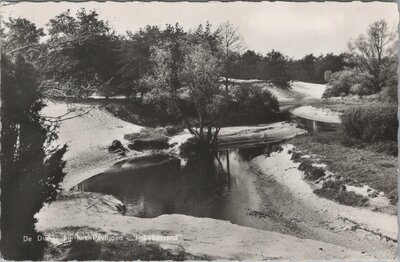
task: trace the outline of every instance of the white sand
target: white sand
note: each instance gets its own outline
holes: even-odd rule
[[[291,156],[287,151],[292,150],[293,146],[291,145],[285,145],[283,151],[279,153],[272,153],[270,157],[266,158],[264,156],[260,156],[253,159],[252,162],[260,171],[273,177],[278,182],[287,186],[294,194],[298,198],[302,199],[305,204],[313,206],[317,209],[324,209],[332,220],[337,220],[341,218],[345,218],[355,222],[361,225],[365,228],[393,239],[397,239],[398,230],[397,221],[397,217],[395,216],[373,211],[363,208],[358,208],[349,206],[341,205],[335,202],[316,196],[313,192],[312,188],[302,179],[303,173],[297,169],[300,163],[295,163],[290,160]]]
[[[291,87],[292,91],[296,93],[303,94],[305,98],[314,99],[321,99],[324,92],[326,88],[326,84],[318,84],[302,82],[298,81],[295,81],[291,83]]]
[[[67,190],[82,181],[101,172],[110,166],[118,160],[118,156],[109,153],[107,148],[115,138],[124,143],[123,135],[140,131],[142,127],[121,120],[115,117],[108,112],[97,105],[57,103],[48,102],[48,106],[43,109],[42,114],[46,116],[56,117],[64,115],[69,110],[76,110],[63,118],[80,116],[60,122],[58,130],[59,139],[56,142],[60,145],[67,143],[68,150],[63,158],[67,161],[66,170],[67,174],[61,186]],[[78,115],[89,112],[81,116]]]
[[[177,240],[161,240],[157,241],[162,247],[174,250],[180,248],[193,255],[206,255],[214,259],[254,260],[269,259],[294,259],[298,260],[305,259],[339,259],[372,260],[367,255],[338,246],[318,241],[297,238],[292,236],[235,225],[229,222],[207,218],[199,218],[183,215],[164,215],[154,218],[142,218],[123,216],[119,214],[114,206],[120,202],[112,197],[91,193],[76,193],[71,196],[65,198],[43,208],[37,216],[39,221],[36,225],[37,229],[44,232],[57,230],[69,226],[98,228],[103,232],[111,234],[119,233],[124,234],[178,236]],[[84,194],[80,198],[79,194]]]
[[[337,123],[337,124],[341,123],[340,116],[341,114],[337,112],[332,111],[328,109],[317,108],[312,106],[301,106],[291,111],[291,113],[299,117],[307,119],[312,120],[329,123]]]
[[[254,126],[238,126],[228,127],[222,128],[219,134],[219,140],[222,144],[230,142],[251,140],[260,141],[266,140],[271,141],[279,141],[295,137],[295,136],[307,133],[307,131],[303,129],[299,128],[293,123],[279,122]]]

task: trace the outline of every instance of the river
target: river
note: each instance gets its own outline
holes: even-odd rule
[[[184,214],[199,217],[206,217],[229,221],[235,224],[263,229],[263,223],[256,217],[249,214],[260,209],[261,201],[257,192],[256,184],[257,178],[255,173],[249,168],[249,161],[256,156],[268,152],[269,146],[263,146],[226,150],[219,153],[219,161],[213,157],[204,157],[200,159],[189,161],[182,167],[167,160],[161,155],[147,157],[147,162],[152,162],[156,158],[165,163],[153,165],[138,166],[137,162],[129,164],[125,161],[118,163],[112,168],[96,176],[90,178],[77,185],[80,190],[113,195],[122,201],[127,209],[125,215],[150,218],[165,214]]]
[[[141,127],[119,120],[95,105],[90,113],[61,123],[59,137],[61,143],[69,142],[70,149],[67,158],[68,175],[63,185],[66,190],[77,184],[81,190],[113,195],[124,203],[126,207],[125,217],[159,218],[161,214],[181,214],[197,217],[206,217],[229,221],[233,224],[291,235],[304,239],[312,239],[330,243],[355,250],[362,250],[378,258],[386,259],[394,256],[396,244],[362,230],[354,231],[343,221],[334,213],[325,211],[318,205],[313,206],[306,200],[299,198],[285,183],[277,182],[276,177],[268,172],[259,173],[253,172],[251,159],[257,156],[268,158],[268,147],[260,145],[252,148],[247,142],[245,147],[237,148],[238,142],[258,140],[264,143],[292,137],[305,132],[292,124],[278,123],[260,126],[232,127],[221,129],[221,137],[227,148],[219,154],[221,165],[213,157],[188,162],[183,166],[167,159],[156,155],[141,159],[139,163],[125,159],[110,167],[116,160],[115,156],[107,152],[106,148],[114,138],[123,140],[124,134],[140,131]],[[50,219],[54,216],[54,223],[61,223],[58,218],[60,211],[56,205],[57,201],[41,216]],[[66,221],[68,225],[80,222],[82,218],[75,221],[76,212],[75,208]],[[285,167],[290,162],[281,164]],[[95,129],[96,136],[92,136]]]

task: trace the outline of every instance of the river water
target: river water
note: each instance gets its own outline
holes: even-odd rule
[[[256,182],[256,174],[249,169],[249,162],[253,157],[268,152],[268,145],[246,148],[226,150],[218,154],[219,161],[214,157],[206,157],[188,162],[181,168],[179,160],[171,160],[165,155],[156,155],[129,162],[125,161],[118,163],[107,171],[82,182],[77,187],[81,190],[113,195],[123,202],[126,207],[125,215],[149,218],[165,214],[184,214],[199,217],[207,217],[229,221],[236,224],[258,228],[262,228],[259,220],[248,214],[253,210],[259,210],[261,202],[257,193]]]

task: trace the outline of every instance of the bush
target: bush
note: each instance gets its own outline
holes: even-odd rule
[[[344,71],[339,71],[332,74],[329,79],[328,85],[329,87],[324,91],[323,98],[333,97],[344,96],[348,95],[353,87],[352,93],[353,92],[358,95],[364,95],[373,94],[374,92],[373,86],[371,80],[371,76],[368,74],[360,72],[356,70],[342,70]]]
[[[330,70],[328,70],[324,72],[324,78],[325,82],[329,82],[330,79],[332,75],[332,71]]]
[[[278,121],[284,118],[284,114],[279,112],[279,103],[275,96],[270,92],[257,85],[242,85],[238,86],[234,86],[231,90],[232,98],[229,113],[226,120],[227,124],[258,124]]]
[[[397,108],[396,104],[385,103],[381,104],[373,104],[353,107],[345,111],[341,117],[342,121],[342,127],[346,135],[352,138],[359,139],[366,142],[389,141],[397,141],[397,131],[398,127],[397,114]]]
[[[372,93],[371,89],[367,88],[361,84],[355,84],[350,88],[349,93],[353,95],[356,95],[361,98],[365,95],[367,95],[372,94]]]
[[[208,141],[199,139],[198,137],[191,137],[184,143],[180,146],[180,155],[184,158],[189,159],[193,159],[197,157],[200,157],[204,155],[208,154],[212,151],[212,147]]]
[[[398,89],[396,85],[391,85],[393,86],[388,86],[383,88],[379,95],[379,99],[382,101],[391,102],[397,102],[398,100]]]

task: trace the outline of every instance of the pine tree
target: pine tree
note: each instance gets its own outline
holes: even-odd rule
[[[35,231],[34,226],[35,222],[34,215],[40,210],[44,203],[54,200],[57,193],[60,189],[60,183],[66,174],[62,171],[66,163],[62,158],[67,149],[66,145],[50,149],[50,143],[57,138],[54,127],[47,122],[40,114],[41,109],[45,106],[38,88],[37,76],[32,65],[25,62],[23,56],[17,56],[14,61],[10,61],[6,56],[2,54],[1,69],[1,122],[2,126],[1,135],[1,224],[1,251],[3,258],[15,260],[36,260],[42,257],[44,245],[44,241],[37,241],[41,233]],[[32,238],[32,242],[24,240],[24,236]]]

